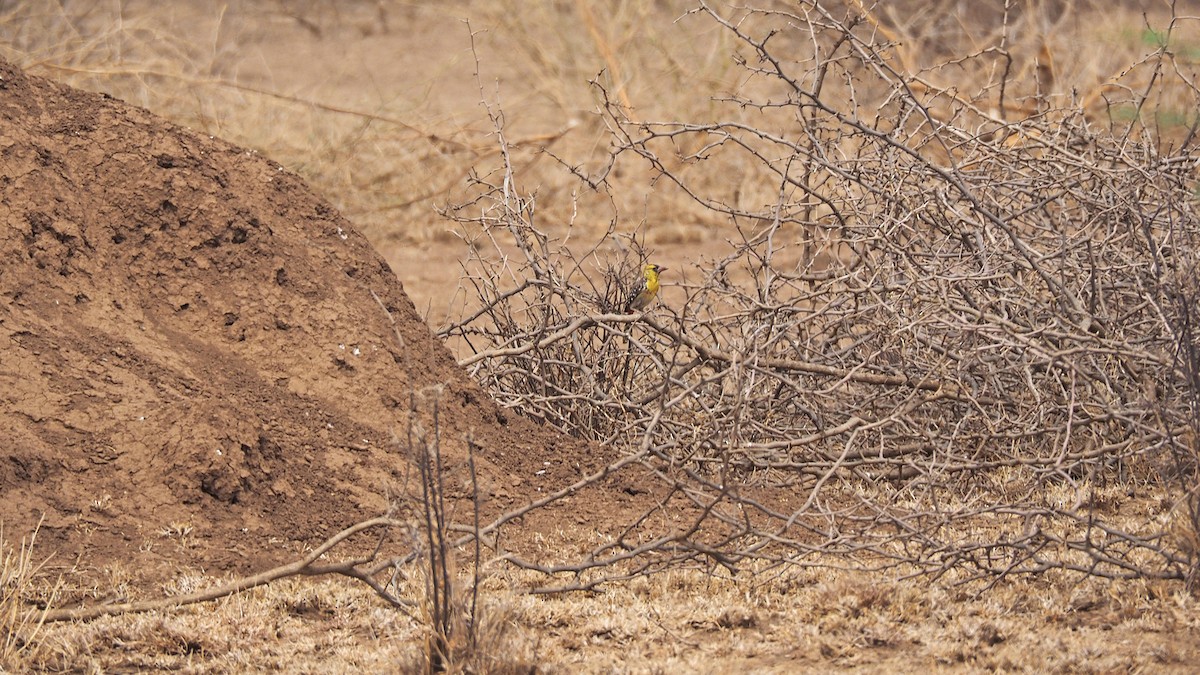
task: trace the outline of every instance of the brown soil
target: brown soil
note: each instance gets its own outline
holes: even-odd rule
[[[377,515],[387,507],[387,494],[403,490],[411,469],[404,445],[413,400],[428,429],[435,399],[449,486],[466,495],[466,435],[477,443],[478,480],[488,516],[567,484],[612,460],[605,449],[581,443],[501,410],[462,373],[444,347],[432,338],[394,274],[350,223],[280,165],[247,150],[179,128],[137,107],[33,77],[0,60],[0,298],[0,426],[9,431],[0,462],[0,519],[9,534],[30,532],[43,517],[38,549],[92,570],[119,561],[149,582],[175,565],[243,573],[293,557],[297,547],[319,541],[352,522]],[[624,491],[600,490],[563,504],[577,517],[559,520],[553,508],[523,521],[524,534],[586,522],[586,529],[622,521]],[[191,528],[187,550],[154,544],[170,529]]]

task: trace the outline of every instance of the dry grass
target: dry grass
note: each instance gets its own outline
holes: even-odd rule
[[[670,303],[705,282],[699,258],[722,259],[742,237],[762,230],[762,213],[778,201],[778,185],[759,180],[744,159],[703,163],[711,148],[702,134],[679,135],[655,146],[661,166],[627,163],[606,173],[613,133],[645,122],[758,123],[765,113],[752,107],[731,110],[722,100],[781,95],[778,84],[735,65],[733,53],[756,65],[754,52],[686,5],[630,1],[601,16],[580,2],[275,3],[246,0],[218,7],[199,4],[25,2],[0,5],[0,54],[37,73],[117,96],[197,129],[255,148],[300,173],[380,245],[442,247],[434,265],[454,270],[465,249],[433,209],[475,196],[465,178],[473,166],[486,176],[501,163],[492,125],[478,105],[484,99],[503,111],[512,171],[536,198],[538,223],[565,251],[602,237],[609,227],[623,236],[636,231],[654,256],[679,274],[664,294]],[[543,575],[503,568],[487,570],[476,632],[502,660],[487,669],[512,672],[536,664],[549,671],[695,672],[955,669],[1056,672],[1185,671],[1200,659],[1200,608],[1182,584],[1141,579],[1112,581],[1050,571],[1030,578],[1002,579],[978,598],[953,571],[933,585],[910,580],[871,578],[826,567],[767,566],[730,580],[685,567],[611,586],[596,594],[528,595],[519,590],[546,584]],[[1132,3],[1031,3],[1007,22],[960,12],[965,3],[883,3],[860,24],[894,46],[885,59],[924,98],[932,120],[971,119],[966,130],[1036,154],[1040,131],[1056,122],[1045,111],[1078,109],[1092,128],[1162,149],[1178,147],[1196,122],[1194,88],[1150,83],[1193,81],[1200,39],[1196,20],[1170,21],[1165,3],[1141,10]],[[428,625],[382,605],[370,590],[338,580],[284,582],[185,610],[40,627],[30,602],[52,602],[53,586],[36,574],[35,556],[20,544],[4,564],[3,669],[96,672],[147,669],[219,672],[278,669],[296,672],[385,671],[423,667]],[[1035,489],[1044,505],[1076,509],[1080,495],[1114,511],[1117,527],[1172,530],[1176,549],[1197,559],[1195,502],[1152,483],[1134,487],[1077,476],[1050,489],[1011,466],[988,476],[997,492],[1015,500]],[[917,494],[859,482],[855,498],[914,508]],[[121,569],[101,587],[63,589],[70,598],[126,595]],[[846,78],[833,84],[864,106],[887,109],[889,92],[856,90]],[[213,580],[186,571],[161,591],[170,595]],[[1004,532],[995,522],[978,522],[965,534],[985,543]],[[317,54],[320,70],[288,60],[297,48]],[[457,31],[460,48],[447,57],[433,47]],[[426,580],[414,577],[401,592],[424,598]],[[588,190],[578,176],[605,176],[606,190]],[[472,28],[481,61],[479,79],[467,46]],[[961,508],[971,497],[949,489],[947,509]],[[753,267],[732,269],[734,283],[754,277]],[[703,200],[690,198],[664,176],[670,174]],[[829,151],[852,157],[857,147],[834,144]],[[1019,130],[1008,123],[1026,118],[1040,123]],[[800,230],[783,228],[779,236],[798,240]],[[634,249],[613,244],[614,259]]]
[[[713,577],[698,571],[678,570],[616,586],[599,595],[514,595],[510,589],[539,581],[533,575],[504,573],[486,582],[483,634],[491,653],[505,661],[484,672],[532,672],[532,663],[545,672],[819,672],[832,668],[874,672],[922,669],[979,672],[1186,672],[1199,656],[1200,610],[1196,599],[1175,585],[1149,582],[1103,582],[1045,578],[1007,583],[979,600],[950,587],[875,580],[832,570],[791,570],[751,583]],[[188,609],[47,626],[38,651],[6,665],[14,672],[29,670],[104,672],[136,669],[168,669],[194,673],[284,670],[291,672],[412,672],[422,665],[413,656],[424,649],[424,626],[382,606],[368,588],[334,580],[294,580]],[[421,579],[413,579],[411,592],[418,595]]]
[[[0,523],[0,672],[7,668],[17,670],[20,664],[37,661],[43,652],[45,639],[41,634],[44,624],[45,608],[54,602],[60,591],[60,585],[43,573],[47,560],[38,558],[35,552],[37,529],[15,544],[6,538],[3,523]]]

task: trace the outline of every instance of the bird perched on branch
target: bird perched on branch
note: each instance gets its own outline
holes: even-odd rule
[[[659,274],[667,269],[654,264],[646,264],[643,271],[643,277],[630,294],[625,306],[625,313],[634,313],[647,308],[655,298],[659,290]]]

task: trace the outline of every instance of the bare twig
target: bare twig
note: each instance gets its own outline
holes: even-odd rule
[[[237,579],[222,585],[188,594],[146,601],[88,606],[76,608],[63,608],[47,612],[44,620],[49,622],[93,619],[102,616],[136,613],[167,609],[214,600],[270,583],[290,576],[310,576],[334,574],[346,576],[366,583],[382,598],[396,608],[406,610],[413,605],[412,601],[397,597],[373,578],[375,574],[404,560],[407,556],[382,560],[377,559],[379,544],[371,554],[333,563],[319,563],[320,559],[337,546],[356,534],[375,529],[381,530],[379,542],[383,542],[392,528],[410,529],[407,523],[385,516],[359,522],[335,534],[301,559],[254,575]]]

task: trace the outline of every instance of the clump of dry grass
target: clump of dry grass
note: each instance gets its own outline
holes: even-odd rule
[[[41,575],[49,559],[37,560],[34,551],[39,527],[15,545],[6,538],[2,523],[0,523],[0,670],[23,671],[41,658],[42,646],[41,638],[46,612],[54,603],[61,588],[61,579],[47,587]]]
[[[405,672],[442,673],[493,673],[497,675],[538,672],[538,664],[543,661],[539,641],[534,632],[517,624],[511,604],[511,589],[498,585],[484,591],[482,578],[456,570],[445,605],[433,605],[427,589],[419,608],[421,635],[419,648],[413,650],[396,664]]]

